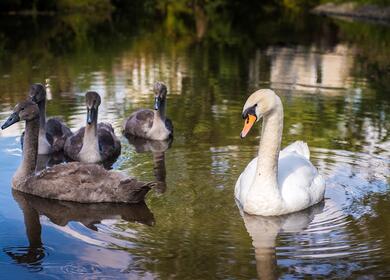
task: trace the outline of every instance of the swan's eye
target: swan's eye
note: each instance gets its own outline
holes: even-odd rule
[[[24,109],[24,107],[22,107],[21,110],[22,112]]]

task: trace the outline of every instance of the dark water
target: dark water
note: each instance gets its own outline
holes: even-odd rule
[[[11,191],[10,180],[21,159],[19,137],[24,124],[15,125],[0,133],[0,279],[250,279],[279,277],[283,279],[312,277],[377,279],[390,277],[390,189],[389,185],[390,151],[390,75],[390,29],[385,26],[311,18],[260,22],[254,31],[231,33],[224,37],[214,33],[203,39],[185,33],[175,37],[158,24],[142,23],[132,24],[113,19],[2,17],[1,22],[0,41],[0,119],[5,120],[16,102],[25,97],[30,83],[48,81],[53,99],[48,102],[48,116],[60,116],[74,130],[85,123],[84,92],[95,89],[103,97],[98,119],[112,123],[119,135],[123,119],[136,109],[153,106],[152,85],[157,80],[165,82],[169,89],[167,114],[174,122],[175,137],[171,146],[134,147],[122,136],[122,155],[113,167],[142,180],[161,180],[160,187],[150,193],[145,204],[128,206],[118,205],[83,205],[45,200]],[[282,98],[285,112],[283,146],[295,140],[308,141],[312,161],[326,178],[327,188],[325,202],[301,213],[273,218],[241,216],[233,198],[234,185],[240,173],[256,154],[258,141],[256,129],[244,141],[238,137],[242,127],[241,110],[246,97],[253,91],[265,87],[273,88]]]

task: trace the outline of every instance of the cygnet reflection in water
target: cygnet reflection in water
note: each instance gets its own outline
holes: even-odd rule
[[[156,183],[155,189],[160,193],[164,193],[166,190],[166,177],[165,156],[165,152],[170,148],[173,141],[172,137],[166,140],[158,141],[160,140],[150,140],[133,136],[131,135],[125,135],[130,144],[134,146],[137,153],[142,153],[151,152],[153,156],[154,171],[154,175],[156,179]]]
[[[325,202],[323,201],[302,211],[280,216],[259,216],[247,214],[241,211],[245,226],[252,239],[252,244],[255,250],[256,266],[259,279],[278,279],[277,271],[276,240],[279,233],[283,232],[294,233],[298,233],[306,229],[313,220],[315,216],[323,211]]]
[[[103,219],[122,219],[129,222],[136,222],[151,226],[155,224],[154,216],[147,206],[144,202],[136,204],[114,203],[101,203],[87,204],[72,202],[47,199],[21,192],[16,190],[12,190],[13,196],[23,213],[27,236],[29,243],[28,247],[12,247],[4,248],[3,251],[18,263],[31,265],[39,269],[46,254],[41,237],[42,226],[39,217],[41,215],[48,217],[51,222],[60,226],[65,226],[72,221],[80,223],[92,230],[97,231],[97,226]]]

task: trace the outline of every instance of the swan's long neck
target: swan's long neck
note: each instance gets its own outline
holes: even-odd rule
[[[40,125],[39,132],[40,135],[44,135],[45,137],[46,132],[45,128],[46,124],[46,101],[44,100],[37,104],[39,109],[39,121]]]
[[[91,124],[89,124],[87,123],[85,130],[83,142],[84,145],[94,143],[97,138],[97,117],[98,113],[97,111],[95,115],[94,113],[94,119],[93,119]]]
[[[35,172],[36,163],[37,159],[38,148],[39,124],[40,120],[37,118],[29,121],[26,121],[26,125],[24,138],[23,157],[22,162],[15,174],[13,178],[14,184],[18,185],[24,180]]]
[[[265,185],[271,188],[277,188],[278,164],[279,155],[282,136],[283,128],[283,107],[281,101],[277,96],[274,108],[267,114],[263,116],[263,121],[262,130],[258,154],[258,159],[256,173],[256,181],[261,182]]]
[[[83,140],[83,145],[79,153],[79,157],[81,161],[88,162],[97,162],[101,160],[98,137],[97,132],[97,126],[98,112],[97,109],[95,115],[94,113],[94,118],[92,119],[92,123],[86,125]]]
[[[166,98],[162,99],[161,104],[159,109],[155,112],[154,117],[160,119],[165,122],[166,116],[165,117],[166,105],[166,99],[164,99]]]

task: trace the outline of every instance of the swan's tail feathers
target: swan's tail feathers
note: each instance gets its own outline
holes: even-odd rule
[[[318,174],[314,179],[311,185],[311,194],[312,204],[315,204],[323,200],[325,192],[326,184],[324,177],[322,175]]]
[[[102,129],[108,131],[106,132],[114,133],[114,130],[111,124],[106,122],[100,122],[98,125],[98,129]]]
[[[300,141],[296,141],[283,149],[283,152],[287,152],[287,153],[291,152],[295,152],[300,155],[306,158],[306,159],[310,159],[310,151],[308,146],[306,142]]]
[[[150,189],[156,185],[156,182],[149,182],[147,183],[138,181],[135,179],[129,179],[121,181],[120,186],[127,193],[128,197],[127,203],[138,203],[144,201],[146,195],[149,191]]]

